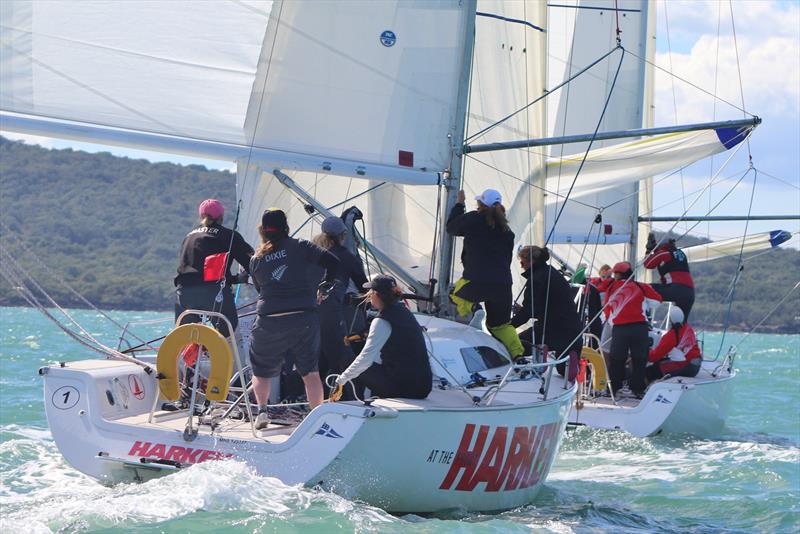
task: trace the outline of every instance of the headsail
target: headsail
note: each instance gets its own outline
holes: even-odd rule
[[[775,230],[773,231],[748,235],[743,238],[734,238],[691,246],[682,249],[690,262],[697,263],[734,255],[738,255],[740,251],[746,254],[769,250],[777,247],[792,238],[792,234],[784,230]]]
[[[479,133],[504,117],[524,108],[531,102],[542,95],[545,87],[546,47],[547,34],[543,30],[547,24],[546,3],[533,0],[518,2],[487,1],[478,2],[478,12],[484,14],[476,18],[476,37],[469,107],[467,137],[473,136],[474,142],[487,143],[503,140],[545,136],[546,130],[546,103],[540,101],[483,133]],[[541,240],[544,232],[542,179],[540,172],[544,164],[543,154],[532,150],[515,150],[471,155],[465,158],[463,187],[470,207],[475,204],[472,198],[486,188],[497,189],[503,197],[518,244],[526,244]]]

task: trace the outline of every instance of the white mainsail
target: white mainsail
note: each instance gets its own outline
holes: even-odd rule
[[[466,3],[448,0],[442,1],[359,2],[355,1],[315,3],[275,2],[264,42],[256,81],[248,112],[247,127],[256,145],[276,146],[291,151],[307,151],[345,157],[361,166],[374,163],[401,168],[412,168],[435,177],[450,168],[456,117],[456,103],[464,54],[467,12]],[[365,215],[365,237],[419,280],[429,280],[437,209],[437,188],[407,185],[383,177],[375,178],[366,173],[362,179],[345,180],[321,169],[316,172],[287,172],[291,179],[326,207],[335,207],[337,214],[350,205],[357,205]],[[255,228],[265,207],[279,207],[287,213],[291,228],[297,228],[308,220],[303,201],[283,187],[272,175],[273,168],[263,166],[244,174],[247,158],[240,159],[239,197],[247,200],[239,224],[253,242],[257,242]],[[309,239],[319,228],[312,220],[297,235]]]

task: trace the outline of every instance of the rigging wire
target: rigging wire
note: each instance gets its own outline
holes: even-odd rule
[[[27,247],[19,236],[19,232],[13,232],[5,222],[0,220],[0,226],[5,231],[7,236],[12,236],[18,246],[25,252],[48,274],[77,298],[95,312],[97,313],[117,327],[124,331],[126,327],[117,321],[112,317],[100,309],[71,286],[68,282],[49,267],[34,253]],[[131,336],[140,342],[147,344],[143,339],[138,336],[132,331],[128,330]]]
[[[722,102],[751,117],[755,118],[756,116],[737,105],[723,98],[718,96],[711,92],[664,68],[658,65],[654,62],[640,55],[633,51],[626,49],[627,53],[653,67],[658,70],[663,72],[685,83],[718,101]]]
[[[745,102],[743,89],[743,85],[739,55],[737,35],[735,25],[735,21],[732,4],[732,0],[729,0],[729,7],[730,11],[735,53],[739,83],[739,85],[742,108],[745,108]],[[752,156],[749,139],[748,142],[748,155],[750,160],[752,161]]]
[[[753,185],[751,190],[751,194],[748,211],[748,217],[745,222],[745,230],[743,235],[737,263],[737,267],[734,276],[730,297],[728,303],[725,320],[723,324],[723,331],[716,357],[718,358],[722,350],[730,320],[730,316],[735,295],[737,284],[742,271],[742,260],[744,252],[744,248],[748,231],[754,196],[758,175],[758,171],[754,169]]]
[[[595,316],[591,318],[578,334],[567,346],[570,347],[583,336],[588,329],[590,324],[596,319],[605,311],[607,304],[604,304]],[[670,233],[682,220],[702,196],[697,196],[689,205],[682,215],[675,221],[667,232]],[[718,170],[717,175],[721,173],[738,153],[744,144],[740,143],[733,149],[733,151]],[[642,266],[644,259],[637,261],[634,267],[634,271]],[[556,358],[559,359],[563,357],[569,349],[567,348]],[[631,279],[627,279],[620,288],[621,289],[631,281]],[[748,135],[752,133],[751,131]]]
[[[465,140],[465,144],[483,135],[492,129],[547,97],[553,92],[567,85],[572,81],[614,53],[619,48],[614,48],[576,73],[552,88],[544,91],[542,95],[538,97],[524,106],[472,135]]]
[[[772,307],[764,317],[732,346],[732,349],[737,350],[742,343],[757,329],[785,302],[800,285],[800,281],[798,281],[783,297],[776,305]]]
[[[580,173],[583,168],[596,136],[601,126],[610,102],[621,68],[625,56],[626,50],[620,45],[617,49],[621,50],[620,59],[616,71],[611,83],[607,97],[599,118],[597,125],[585,151],[575,175],[565,197],[565,200],[558,212],[555,218],[551,229],[545,242],[545,246],[549,243],[558,222],[562,214]]]
[[[670,32],[667,4],[667,0],[663,0],[666,29],[666,38],[667,42],[669,66],[670,70],[674,70],[672,58]],[[675,123],[678,124],[678,113],[676,92],[675,83],[675,79],[670,77],[673,106],[673,111]],[[683,172],[685,166],[680,168],[680,180],[683,206],[684,210],[686,206],[685,184]]]

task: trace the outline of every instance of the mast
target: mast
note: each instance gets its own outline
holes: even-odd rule
[[[656,10],[651,8],[650,1],[646,0],[642,6],[642,16],[646,22],[642,25],[642,35],[641,42],[645,50],[641,51],[648,61],[644,65],[644,74],[641,78],[641,91],[643,95],[642,112],[642,128],[652,128],[654,123],[654,108],[653,104],[655,79],[654,72],[655,36]],[[645,249],[645,240],[640,236],[649,234],[652,225],[648,222],[638,221],[639,213],[643,211],[648,214],[652,209],[653,182],[652,177],[648,177],[636,183],[635,188],[637,195],[637,201],[633,204],[631,228],[631,241],[627,260],[632,265],[637,265],[637,257],[644,257]],[[652,271],[646,269],[644,276],[647,282],[652,275]]]
[[[449,309],[449,289],[452,272],[454,245],[454,239],[446,232],[446,220],[452,208],[456,203],[457,192],[461,189],[463,164],[463,150],[468,111],[469,95],[475,36],[475,23],[477,0],[465,0],[465,8],[467,12],[465,32],[465,43],[456,110],[456,123],[451,141],[452,161],[449,175],[444,182],[445,192],[445,198],[440,215],[440,223],[439,248],[437,252],[437,284],[436,300],[439,310],[444,311]]]

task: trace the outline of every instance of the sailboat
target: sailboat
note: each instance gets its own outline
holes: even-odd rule
[[[574,2],[454,0],[358,2],[234,1],[122,3],[118,2],[39,3],[10,0],[2,4],[1,119],[4,130],[237,162],[237,227],[250,242],[257,242],[256,226],[265,207],[283,208],[297,237],[311,237],[323,218],[357,205],[359,216],[350,226],[369,264],[392,274],[415,296],[418,322],[424,327],[437,387],[426,400],[390,399],[325,403],[296,424],[257,433],[248,420],[248,394],[236,395],[237,381],[246,376],[247,318],[243,316],[227,369],[205,414],[160,411],[168,369],[159,367],[157,354],[129,353],[97,346],[108,357],[42,367],[47,415],[53,437],[69,464],[104,483],[148,479],[203,461],[235,457],[287,483],[317,486],[397,512],[430,512],[456,508],[477,511],[508,509],[531,502],[547,477],[574,407],[578,386],[560,381],[552,368],[567,357],[553,354],[548,361],[513,364],[505,348],[478,325],[457,320],[447,294],[459,273],[454,261],[460,249],[443,225],[461,187],[473,194],[489,186],[502,192],[518,244],[546,243],[567,263],[572,251],[594,242],[598,258],[635,257],[643,226],[635,214],[652,196],[649,177],[737,147],[760,121],[756,118],[652,129],[653,6],[641,0]]]

